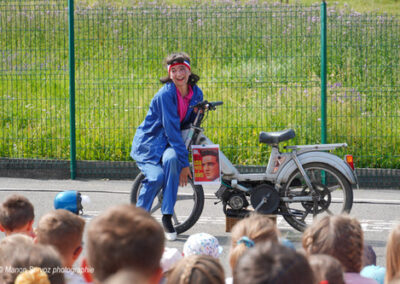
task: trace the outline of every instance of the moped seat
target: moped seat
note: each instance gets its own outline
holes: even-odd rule
[[[261,132],[259,136],[259,141],[260,143],[271,144],[277,144],[283,141],[286,141],[291,139],[295,137],[295,133],[293,129],[288,129],[284,130],[275,132]]]

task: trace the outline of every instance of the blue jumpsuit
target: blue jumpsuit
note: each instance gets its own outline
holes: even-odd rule
[[[175,85],[171,82],[164,85],[157,93],[151,101],[149,110],[144,120],[138,128],[135,135],[132,143],[131,156],[136,161],[139,168],[145,177],[142,183],[142,188],[136,205],[150,211],[154,198],[162,187],[163,189],[163,200],[161,210],[163,214],[173,214],[174,206],[176,201],[181,169],[189,166],[188,153],[181,135],[181,129],[185,128],[195,120],[195,114],[192,107],[203,100],[203,93],[199,87],[193,85],[193,94],[184,120],[180,123],[177,104],[177,95]]]

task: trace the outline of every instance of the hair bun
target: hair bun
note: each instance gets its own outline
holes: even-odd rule
[[[27,270],[19,274],[16,279],[14,283],[17,284],[50,284],[50,282],[47,275],[41,268],[37,267],[34,267],[29,270]]]

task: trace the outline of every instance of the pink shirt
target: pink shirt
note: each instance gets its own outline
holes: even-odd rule
[[[348,273],[344,273],[344,279],[346,284],[377,284],[379,283],[374,280],[369,278],[366,278],[362,276],[358,273],[352,273],[346,272]]]
[[[176,88],[177,92],[178,109],[178,113],[180,118],[180,122],[182,122],[186,115],[189,105],[191,99],[193,95],[193,91],[191,86],[189,84],[188,89],[188,94],[184,97],[182,97],[178,89],[179,88]]]

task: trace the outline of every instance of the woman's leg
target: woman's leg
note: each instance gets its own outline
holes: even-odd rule
[[[162,159],[162,164],[164,172],[164,180],[163,199],[162,206],[161,210],[163,215],[172,215],[174,211],[174,207],[176,200],[177,196],[177,192],[179,184],[179,180],[181,169],[175,150],[170,147],[165,150]]]
[[[142,188],[138,197],[137,201],[136,206],[141,207],[148,211],[150,211],[154,199],[157,194],[163,185],[164,181],[164,170],[160,164],[156,165],[147,163],[137,163],[139,168],[145,176],[142,182]]]

